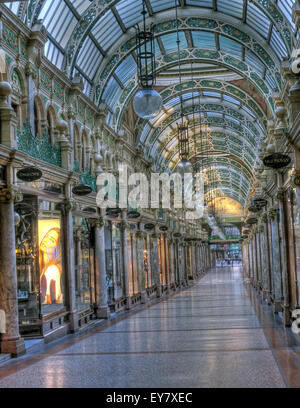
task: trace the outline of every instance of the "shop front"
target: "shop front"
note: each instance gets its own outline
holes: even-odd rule
[[[91,320],[94,312],[95,298],[95,243],[94,236],[93,219],[76,214],[73,218],[74,259],[75,277],[75,289],[76,307],[78,314],[78,321],[79,327]]]
[[[15,226],[17,281],[17,285],[20,333],[24,336],[42,336],[56,327],[63,324],[67,314],[65,306],[65,274],[63,249],[64,245],[64,238],[62,232],[62,206],[59,201],[42,198],[36,195],[24,194],[22,202],[15,204]]]

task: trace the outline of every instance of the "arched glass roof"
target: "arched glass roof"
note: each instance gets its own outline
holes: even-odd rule
[[[178,8],[180,44],[182,56],[182,70],[185,80],[183,87],[179,86],[175,12],[175,0],[147,0],[147,24],[153,23],[155,27],[155,44],[157,68],[157,85],[164,102],[163,112],[151,122],[137,119],[134,131],[136,143],[143,147],[146,157],[153,159],[158,166],[174,168],[178,160],[178,145],[175,131],[179,113],[180,96],[183,100],[186,118],[193,124],[201,149],[227,153],[229,157],[219,157],[215,162],[215,176],[219,182],[222,193],[236,199],[244,205],[249,194],[253,180],[252,172],[258,161],[258,151],[261,141],[265,137],[267,120],[274,116],[273,90],[281,88],[280,61],[285,57],[289,58],[296,42],[297,33],[292,22],[292,0],[176,0]],[[118,131],[122,125],[124,114],[138,89],[136,59],[135,25],[141,23],[142,0],[30,0],[4,3],[31,28],[37,20],[42,20],[49,36],[45,49],[46,57],[71,78],[78,72],[82,77],[85,85],[85,93],[96,103],[105,102],[108,108],[107,122]],[[209,132],[200,132],[200,114],[202,124],[209,128]],[[201,93],[201,101],[195,102]],[[207,166],[213,165],[208,159]]]

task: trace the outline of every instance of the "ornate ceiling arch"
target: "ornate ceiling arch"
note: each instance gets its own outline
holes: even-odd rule
[[[263,108],[261,104],[263,101],[262,96],[259,90],[254,88],[254,96],[250,95],[250,93],[245,92],[235,85],[229,82],[219,80],[201,79],[192,79],[181,84],[174,84],[164,89],[161,93],[165,110],[169,110],[170,106],[174,107],[175,105],[171,102],[182,95],[195,93],[199,94],[199,90],[201,90],[201,103],[203,100],[203,96],[207,97],[222,99],[224,100],[224,95],[228,96],[238,102],[242,107],[246,107],[260,122],[265,129],[267,125],[268,112],[266,112],[266,104]],[[146,138],[144,131],[145,125],[149,122],[139,118],[136,123],[135,131],[135,135],[142,135],[141,142],[143,142]],[[153,125],[159,119],[159,115],[151,121]],[[199,97],[195,95],[195,102],[198,102]],[[258,101],[258,97],[260,97],[261,101]],[[121,111],[121,117],[124,109]],[[250,88],[246,91],[250,92]],[[120,107],[119,103],[117,106]]]
[[[265,70],[272,76],[276,86],[281,87],[280,66],[280,61],[276,53],[267,42],[263,42],[255,32],[248,32],[239,26],[232,25],[220,20],[220,15],[218,14],[213,18],[202,18],[188,17],[179,20],[179,31],[187,33],[190,37],[188,42],[194,46],[192,47],[198,48],[204,45],[208,48],[215,49],[227,52],[229,47],[232,55],[242,53],[242,47],[244,47],[243,51],[249,64],[263,65]],[[124,43],[123,43],[110,54],[102,60],[97,72],[93,80],[97,85],[98,91],[104,89],[108,80],[118,66],[123,64],[129,56],[133,54],[137,47],[135,35]],[[176,46],[176,35],[175,37],[176,23],[174,19],[160,22],[156,26],[156,37],[161,41],[160,48],[164,47],[163,41],[166,36],[170,41],[170,34],[173,33],[173,42]],[[212,37],[195,38],[193,34],[200,33],[204,34],[208,33],[217,37],[215,39]],[[226,44],[225,37],[231,40],[230,44]]]
[[[181,60],[182,64],[191,63],[213,62],[226,67],[230,70],[238,74],[249,82],[254,88],[258,87],[262,94],[265,102],[270,112],[274,110],[274,105],[272,97],[272,91],[267,83],[260,78],[259,73],[253,69],[248,67],[244,62],[236,58],[230,57],[219,51],[214,51],[202,49],[185,49],[181,51]],[[137,79],[135,76],[129,83],[125,89],[120,88],[118,93],[108,81],[108,85],[110,88],[110,94],[106,95],[110,102],[111,107],[114,111],[115,122],[122,111],[123,107],[127,105],[138,90],[138,84]],[[157,72],[158,74],[163,71],[177,66],[178,57],[176,52],[157,58]],[[117,131],[120,125],[120,120],[119,122],[114,124]],[[237,89],[233,91],[238,96],[239,93]],[[241,95],[245,96],[241,90]]]
[[[238,122],[231,112],[227,112],[226,116],[217,116],[217,111],[204,111],[209,112],[209,116],[202,118],[201,122],[202,126],[209,126],[209,128],[231,129],[229,130],[236,135],[236,140],[243,142],[242,146],[244,147],[253,159],[254,164],[258,160],[257,153],[260,146],[260,142],[261,138],[258,130],[251,122],[246,119]],[[163,155],[163,153],[167,148],[168,144],[178,142],[175,129],[168,133],[158,142],[157,141],[161,132],[159,128],[157,130],[157,134],[152,135],[153,140],[150,139],[150,142],[144,144],[145,154],[148,158]],[[200,124],[200,120],[199,116],[193,117],[193,113],[185,116],[189,120],[191,128],[193,128],[195,122],[195,130],[199,136],[198,128]],[[174,112],[178,114],[172,118],[172,123],[176,123],[180,117],[178,112]],[[233,114],[236,111],[232,110]],[[167,124],[170,126],[171,122]],[[174,148],[177,147],[175,143]],[[220,106],[219,104],[214,106]],[[223,105],[221,109],[224,109]]]
[[[200,121],[199,114],[201,111],[203,114],[203,123],[205,123],[207,117],[213,113],[218,117],[227,117],[227,119],[232,118],[235,123],[240,123],[247,129],[253,137],[245,140],[252,149],[256,149],[264,135],[264,129],[263,123],[260,127],[255,124],[256,120],[246,111],[232,102],[215,97],[202,97],[199,107],[199,101],[192,98],[184,99],[183,112],[186,117],[191,117]],[[150,152],[157,140],[161,143],[163,143],[165,139],[168,139],[165,144],[171,142],[174,136],[174,123],[179,121],[181,113],[179,107],[180,107],[179,102],[174,106],[171,111],[163,113],[159,118],[152,121],[151,127],[146,128],[146,131],[142,132],[142,137],[138,143],[144,146],[150,146]],[[166,130],[171,126],[171,132],[166,136]],[[198,118],[195,117],[198,113]]]
[[[91,1],[86,0],[81,2],[75,1],[71,2],[71,10],[74,16],[74,22],[72,22],[72,32],[69,38],[66,50],[64,66],[67,71],[73,66],[80,48],[86,38],[100,19],[113,10],[114,17],[116,16],[124,34],[136,23],[140,21],[140,17],[137,16],[141,8],[141,2],[137,0],[133,1],[123,0],[103,0]],[[273,0],[254,0],[250,2],[242,0],[218,0],[211,3],[211,7],[205,8],[211,12],[220,9],[224,15],[228,14],[236,18],[237,20],[255,23],[251,14],[255,10],[271,24],[280,34],[282,41],[290,52],[293,46],[294,37],[291,25],[278,5]],[[29,4],[28,19],[31,25],[35,23],[40,16],[43,7],[52,7],[46,0],[31,0]],[[175,4],[166,3],[160,8],[155,0],[148,0],[148,14],[152,17],[158,12],[166,10],[172,11]],[[191,8],[192,4],[202,6],[199,10],[203,11],[203,1],[193,2],[187,0],[180,3],[187,8]],[[232,3],[229,7],[224,7],[224,3]],[[263,30],[260,26],[256,31]],[[261,20],[257,17],[258,25]],[[205,3],[209,6],[209,2]]]

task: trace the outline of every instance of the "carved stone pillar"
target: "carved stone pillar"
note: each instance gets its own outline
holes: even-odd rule
[[[110,310],[108,306],[108,299],[106,283],[106,269],[105,246],[105,237],[104,226],[105,222],[102,216],[96,220],[95,225],[95,301],[96,317],[100,319],[110,317]]]
[[[143,245],[144,233],[140,231],[139,230],[136,234],[137,256],[137,274],[139,291],[141,295],[142,301],[142,303],[146,303],[147,299],[147,295],[145,278],[144,261],[144,249]],[[160,284],[157,290],[157,291],[160,290],[160,293],[157,293],[157,296],[161,296],[161,288]]]
[[[154,233],[156,234],[152,234],[151,238],[152,242],[152,264],[151,264],[153,269],[154,281],[156,288],[157,293],[157,297],[160,297],[162,292],[161,287],[160,276],[159,263],[158,244],[159,234]]]
[[[174,245],[174,241],[173,239],[169,239],[169,250],[170,264],[169,262],[170,268],[170,281],[172,285],[173,283],[175,288],[176,287],[176,283],[175,268],[175,254]]]
[[[131,300],[129,292],[129,281],[128,260],[128,254],[127,237],[127,233],[128,225],[126,221],[127,215],[127,211],[122,210],[122,221],[119,225],[119,226],[121,233],[122,254],[123,268],[123,278],[124,296],[126,300],[126,308],[127,310],[131,308]]]
[[[168,242],[166,234],[164,234],[166,233],[162,234],[163,240],[163,247],[164,257],[166,276],[166,281],[167,289],[166,293],[168,294],[170,290],[171,283],[170,274],[170,264],[168,246]]]
[[[279,241],[278,218],[278,209],[274,208],[269,211],[270,225],[271,225],[272,247],[272,280],[273,294],[272,292],[274,303],[274,312],[277,313],[281,310],[282,286],[281,275],[281,270],[280,247]]]
[[[268,241],[268,217],[264,214],[262,217],[262,222],[261,226],[262,230],[261,235],[261,241],[262,261],[263,259],[262,266],[262,279],[263,293],[263,297],[270,305],[271,299],[271,287],[270,264],[270,257]]]
[[[0,275],[0,309],[4,311],[6,319],[5,332],[1,335],[0,348],[0,353],[10,353],[14,358],[25,353],[25,349],[24,340],[20,337],[19,330],[18,307],[17,284],[16,256],[15,249],[15,235],[14,212],[14,201],[16,197],[16,191],[11,187],[0,190]]]
[[[69,313],[70,329],[72,333],[78,331],[78,314],[76,302],[75,285],[76,281],[75,276],[74,253],[73,223],[73,217],[72,212],[77,208],[76,201],[69,199],[65,200],[64,210],[65,208],[63,219],[64,217],[64,255],[66,275],[66,302]],[[67,190],[70,188],[67,184],[66,188]],[[69,196],[69,191],[67,191],[66,195]]]
[[[280,175],[278,192],[276,196],[279,208],[279,225],[278,227],[280,243],[281,267],[282,284],[283,318],[284,323],[287,327],[290,323],[290,318],[291,318],[289,310],[290,302],[289,283],[287,259],[288,259],[287,247],[286,236],[286,228],[287,228],[285,216],[284,197],[284,191],[281,187],[282,181],[282,176]]]
[[[59,133],[59,140],[61,147],[61,158],[62,166],[63,168],[68,170],[73,171],[74,165],[74,155],[73,148],[70,142],[67,137],[68,129],[68,124],[66,121],[62,120],[57,123],[57,129]]]
[[[7,82],[0,82],[0,115],[1,123],[0,127],[1,133],[1,144],[5,145],[12,148],[17,148],[17,118],[15,113],[9,102],[9,96],[11,95],[12,91],[11,85]]]

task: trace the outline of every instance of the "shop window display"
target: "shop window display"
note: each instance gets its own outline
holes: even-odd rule
[[[60,309],[64,302],[64,284],[63,279],[64,277],[62,263],[61,226],[61,212],[55,209],[55,204],[48,201],[42,201],[40,204],[40,209],[38,217],[38,234],[39,256],[40,284],[40,288],[42,311],[43,314],[49,313]]]
[[[38,274],[38,255],[37,236],[36,232],[37,228],[37,198],[33,196],[24,196],[23,202],[15,205],[16,256],[17,275],[18,283],[18,300],[20,331],[23,333],[33,330],[32,326],[38,323],[40,314],[40,307],[39,298],[40,288]]]
[[[18,284],[18,300],[20,332],[24,335],[28,334],[33,335],[41,333],[41,319],[43,315],[54,312],[63,308],[64,302],[64,275],[62,257],[61,232],[61,211],[60,207],[57,203],[46,201],[39,201],[37,196],[24,195],[23,201],[15,205],[16,256],[16,260]]]
[[[74,239],[75,249],[74,253],[75,257],[75,278],[76,302],[78,310],[90,308],[92,301],[92,281],[94,261],[93,250],[91,243],[91,234],[92,232],[88,220],[80,217],[74,217]]]

